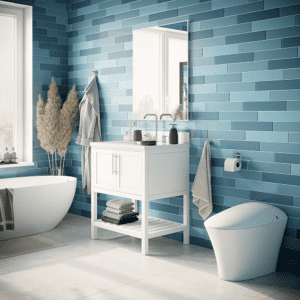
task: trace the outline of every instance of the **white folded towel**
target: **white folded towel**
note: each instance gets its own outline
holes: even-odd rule
[[[211,163],[210,148],[209,143],[207,140],[204,145],[203,151],[193,185],[192,190],[193,199],[193,203],[199,208],[199,213],[204,220],[209,216],[213,209],[212,203],[211,184]]]
[[[113,200],[107,201],[106,206],[115,209],[120,210],[124,210],[130,208],[130,207],[135,205],[133,204],[135,203],[131,202],[121,199],[115,199]]]

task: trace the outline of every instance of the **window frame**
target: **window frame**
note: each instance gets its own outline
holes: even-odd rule
[[[14,138],[13,143],[17,153],[18,160],[18,164],[10,165],[1,165],[0,168],[24,166],[29,165],[34,165],[32,158],[33,125],[32,118],[33,103],[32,102],[32,93],[33,81],[32,83],[33,63],[32,59],[33,53],[33,40],[32,17],[32,7],[30,6],[4,2],[0,2],[0,13],[6,15],[13,16],[15,19],[16,40],[15,59],[16,63],[15,70],[15,84],[14,123]],[[5,145],[0,145],[1,149],[5,147]]]

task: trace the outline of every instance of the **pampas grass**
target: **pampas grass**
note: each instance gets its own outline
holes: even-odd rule
[[[182,120],[183,119],[183,115],[182,106],[183,105],[179,104],[172,115],[173,117],[173,121],[180,120]]]
[[[53,77],[52,77],[47,96],[47,100],[46,104],[39,93],[36,112],[37,116],[36,124],[37,130],[37,136],[40,141],[41,147],[48,152],[49,168],[57,170],[57,161],[56,157],[57,151],[60,156],[60,168],[64,168],[65,156],[68,148],[67,147],[76,128],[79,116],[79,100],[75,85],[73,87],[69,93],[67,99],[61,107],[62,102],[58,92],[57,86]],[[50,153],[52,157],[52,162],[50,159]]]

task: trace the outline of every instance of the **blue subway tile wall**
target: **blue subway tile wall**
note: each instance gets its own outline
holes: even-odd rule
[[[33,106],[32,110],[33,114],[33,156],[34,166],[18,168],[14,168],[15,170],[0,168],[0,178],[48,175],[49,173],[49,167],[48,156],[45,150],[40,147],[40,142],[37,138],[37,131],[35,127],[36,105],[39,93],[42,94],[44,101],[46,100],[46,94],[53,75],[63,101],[65,99],[68,91],[68,47],[67,31],[68,17],[68,1],[64,0],[4,0],[4,2],[13,2],[17,4],[29,5],[33,7]]]

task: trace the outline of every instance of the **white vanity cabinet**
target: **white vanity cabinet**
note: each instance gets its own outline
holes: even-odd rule
[[[97,228],[99,227],[140,238],[142,241],[142,252],[145,256],[148,252],[148,240],[152,238],[181,231],[184,231],[184,243],[189,244],[189,144],[179,144],[175,145],[163,144],[159,144],[155,146],[141,146],[134,142],[98,142],[90,144],[92,148],[91,167],[91,183],[92,187],[91,204],[91,217],[92,239],[97,239]],[[137,222],[120,225],[111,224],[103,221],[97,218],[97,193],[102,193],[114,195],[118,198],[130,198],[134,203],[135,210],[137,210],[137,201],[140,200],[142,204],[142,212]],[[183,195],[183,223],[174,222],[151,217],[148,217],[148,205],[149,201],[157,199],[172,197]]]

